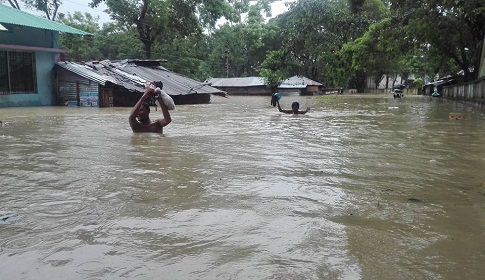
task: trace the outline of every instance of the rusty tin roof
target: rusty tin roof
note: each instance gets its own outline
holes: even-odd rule
[[[164,85],[163,89],[170,95],[205,94],[212,94],[225,96],[225,92],[218,89],[192,79],[170,71],[160,65],[165,60],[147,60],[136,59],[132,60],[108,61],[110,60],[86,62],[68,62],[64,61],[55,63],[57,66],[79,75],[87,79],[105,86],[111,84],[123,87],[130,91],[137,92],[143,92],[147,82],[156,81],[162,81]]]

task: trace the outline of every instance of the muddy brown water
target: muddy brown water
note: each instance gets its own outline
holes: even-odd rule
[[[485,271],[485,111],[470,104],[412,96],[397,100],[384,95],[344,96],[283,96],[281,103],[287,109],[293,100],[313,109],[306,115],[296,116],[281,114],[271,107],[269,97],[212,97],[212,104],[179,106],[172,113],[173,122],[166,128],[163,136],[151,134],[132,134],[127,122],[130,108],[75,108],[53,107],[0,109],[0,120],[7,124],[0,128],[0,279],[481,279]],[[465,113],[463,120],[449,120],[449,112]]]

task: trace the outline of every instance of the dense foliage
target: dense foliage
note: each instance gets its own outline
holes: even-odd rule
[[[271,0],[248,1],[244,0],[93,0],[91,5],[95,7],[101,2],[105,3],[113,22],[100,27],[96,18],[78,12],[58,15],[57,19],[64,23],[89,32],[94,35],[82,37],[63,34],[61,38],[61,46],[68,50],[68,59],[79,60],[141,58],[168,59],[167,68],[196,79],[203,80],[209,77],[237,77],[261,75],[273,86],[289,76],[303,75],[332,87],[351,87],[364,90],[366,77],[371,75],[378,78],[388,75],[399,75],[419,85],[425,72],[432,77],[458,74],[464,81],[477,78],[483,42],[485,35],[485,7],[482,0],[303,0],[290,2],[287,12],[269,20]],[[23,0],[23,2],[45,11],[48,18],[59,1],[43,1]],[[14,7],[17,0],[8,0]]]

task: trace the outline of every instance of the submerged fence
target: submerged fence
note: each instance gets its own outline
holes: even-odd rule
[[[456,100],[467,101],[477,103],[481,106],[485,106],[485,77],[481,77],[483,78],[468,83],[443,87],[442,93],[443,97]]]
[[[378,94],[390,94],[392,97],[392,89],[388,88],[384,89],[379,89],[367,88],[365,91],[365,93]],[[411,95],[416,95],[420,94],[418,88],[404,88],[403,90],[402,88],[402,93],[404,96]]]

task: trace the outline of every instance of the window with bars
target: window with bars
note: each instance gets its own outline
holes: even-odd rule
[[[36,93],[36,85],[35,60],[35,53],[30,52],[6,51],[0,50],[0,95],[28,93]]]

